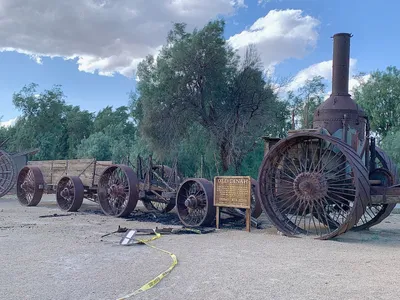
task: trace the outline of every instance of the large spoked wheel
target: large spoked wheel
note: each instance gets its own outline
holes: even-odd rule
[[[80,178],[76,176],[65,176],[60,179],[57,185],[56,196],[57,203],[60,208],[65,211],[72,212],[76,212],[81,206],[83,202],[84,194],[84,187],[82,182]]]
[[[137,188],[138,182],[137,176],[130,167],[123,165],[112,165],[104,170],[99,179],[98,186],[98,197],[101,208],[105,214],[118,217],[125,217],[129,216],[136,206],[139,197]]]
[[[368,172],[358,155],[351,147],[334,137],[313,133],[297,133],[277,143],[264,157],[259,173],[258,187],[257,189],[263,210],[278,229],[287,235],[306,235],[321,239],[329,239],[345,232],[353,227],[364,213],[370,196],[369,189]]]
[[[384,204],[368,205],[364,214],[360,219],[358,223],[353,227],[353,230],[364,230],[369,228],[382,222],[385,218],[389,216],[393,209],[395,208],[396,204]],[[385,186],[389,186],[393,184],[398,184],[399,182],[397,167],[387,154],[380,148],[376,147],[376,164],[377,168],[384,169],[390,172],[389,176],[385,175],[382,171],[378,170],[372,174],[370,174],[371,179],[379,179],[381,180],[386,178],[385,182]]]
[[[17,197],[21,205],[26,206],[36,206],[41,200],[44,190],[44,178],[42,173],[39,167],[33,166],[27,166],[22,168],[18,175],[17,182]]]
[[[15,164],[11,156],[9,155],[4,151],[0,150],[0,197],[1,197],[7,194],[13,187],[15,183],[15,179],[16,169]]]
[[[213,204],[213,183],[203,178],[195,178],[191,179],[188,179],[183,182],[179,188],[176,199],[178,215],[181,221],[185,226],[190,227],[209,226],[215,220],[216,214],[216,209]]]
[[[153,179],[151,183],[152,188],[157,188],[159,191],[164,190],[162,191],[176,192],[179,185],[180,179],[178,176],[174,176],[173,169],[167,166],[155,165],[153,168],[153,173],[152,175]],[[143,199],[143,204],[147,210],[152,211],[156,210],[162,213],[166,213],[172,210],[175,206],[175,195],[167,198],[167,203],[163,202],[153,201],[147,199]]]

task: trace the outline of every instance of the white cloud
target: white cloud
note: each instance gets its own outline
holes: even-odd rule
[[[320,23],[317,19],[307,15],[303,15],[302,10],[270,10],[267,15],[257,20],[249,29],[230,37],[228,41],[235,49],[239,49],[239,52],[242,56],[247,47],[252,44],[255,45],[266,69],[273,70],[276,65],[285,60],[291,58],[301,58],[305,56],[309,50],[315,46],[318,38],[317,28]]]
[[[147,54],[157,55],[165,41],[167,32],[171,29],[173,22],[186,22],[190,31],[196,26],[202,26],[208,21],[220,15],[228,16],[234,14],[239,8],[246,7],[245,0],[152,0],[142,1],[120,0],[72,0],[68,1],[54,0],[0,0],[0,51],[15,51],[28,55],[38,63],[42,63],[42,57],[61,57],[67,60],[75,59],[80,71],[91,73],[97,72],[104,76],[112,76],[116,73],[132,78],[138,64]],[[256,20],[250,28],[229,38],[229,41],[242,55],[248,45],[255,44],[266,69],[273,73],[275,66],[286,59],[304,57],[308,50],[314,47],[318,38],[317,28],[320,21],[305,14],[300,10],[271,10],[263,17]]]
[[[82,71],[93,73],[98,70],[101,75],[111,76],[116,72],[126,76],[132,76],[138,62],[147,55],[157,53],[160,46],[165,42],[166,34],[172,26],[172,22],[186,22],[189,28],[204,25],[207,21],[219,15],[232,15],[238,7],[245,7],[244,0],[151,0],[143,1],[121,0],[71,0],[67,1],[57,0],[0,0],[0,51],[15,51],[28,55],[38,63],[42,63],[41,57],[62,57],[66,59],[77,59],[78,68]]]
[[[286,91],[291,91],[289,90],[295,91],[302,86],[303,86],[308,79],[311,79],[315,76],[320,76],[329,81],[329,84],[331,84],[332,74],[332,60],[329,60],[314,64],[300,71],[295,75],[293,79],[285,88]],[[354,78],[352,78],[355,73],[355,69],[357,62],[357,60],[353,58],[350,58],[349,75],[350,75],[349,84],[349,92],[360,83]],[[369,75],[365,75],[362,79],[368,80]],[[330,86],[327,87],[330,88]]]
[[[8,127],[12,126],[16,123],[17,119],[18,118],[13,118],[15,119],[11,119],[7,121],[4,121],[0,122],[0,127]]]

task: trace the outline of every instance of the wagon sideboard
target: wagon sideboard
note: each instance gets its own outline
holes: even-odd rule
[[[97,186],[98,181],[103,171],[114,162],[110,161],[98,161],[94,159],[72,159],[70,160],[56,160],[34,161],[28,161],[28,165],[32,166],[36,166],[40,168],[43,174],[44,180],[47,185],[52,186],[56,186],[59,180],[64,176],[79,176],[84,186],[88,187],[92,187]]]

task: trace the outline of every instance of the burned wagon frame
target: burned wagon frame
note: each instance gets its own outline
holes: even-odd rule
[[[111,161],[97,161],[93,159],[86,159],[47,161],[32,161],[19,172],[17,183],[17,194],[20,204],[26,206],[37,206],[44,193],[56,195],[57,204],[62,210],[71,212],[78,211],[85,199],[98,203],[105,214],[118,217],[128,217],[135,208],[140,199],[146,209],[166,213],[170,211],[176,207],[179,218],[184,225],[189,227],[208,226],[215,220],[215,208],[213,204],[213,182],[203,178],[189,178],[183,181],[178,173],[176,161],[171,167],[160,164],[154,164],[151,155],[146,161],[138,155],[136,167],[128,160],[127,165],[121,164],[115,164]],[[253,220],[258,218],[262,212],[260,204],[256,196],[256,181],[252,178],[252,200],[251,211]],[[223,209],[226,214],[241,217],[245,215],[241,209]]]

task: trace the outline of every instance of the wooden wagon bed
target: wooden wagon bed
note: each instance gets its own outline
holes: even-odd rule
[[[36,166],[40,168],[43,174],[44,180],[47,186],[56,186],[59,180],[64,176],[79,176],[82,182],[85,187],[96,187],[100,176],[105,169],[114,163],[111,161],[98,161],[95,159],[73,159],[71,160],[55,160],[33,161],[28,161],[28,166]]]

